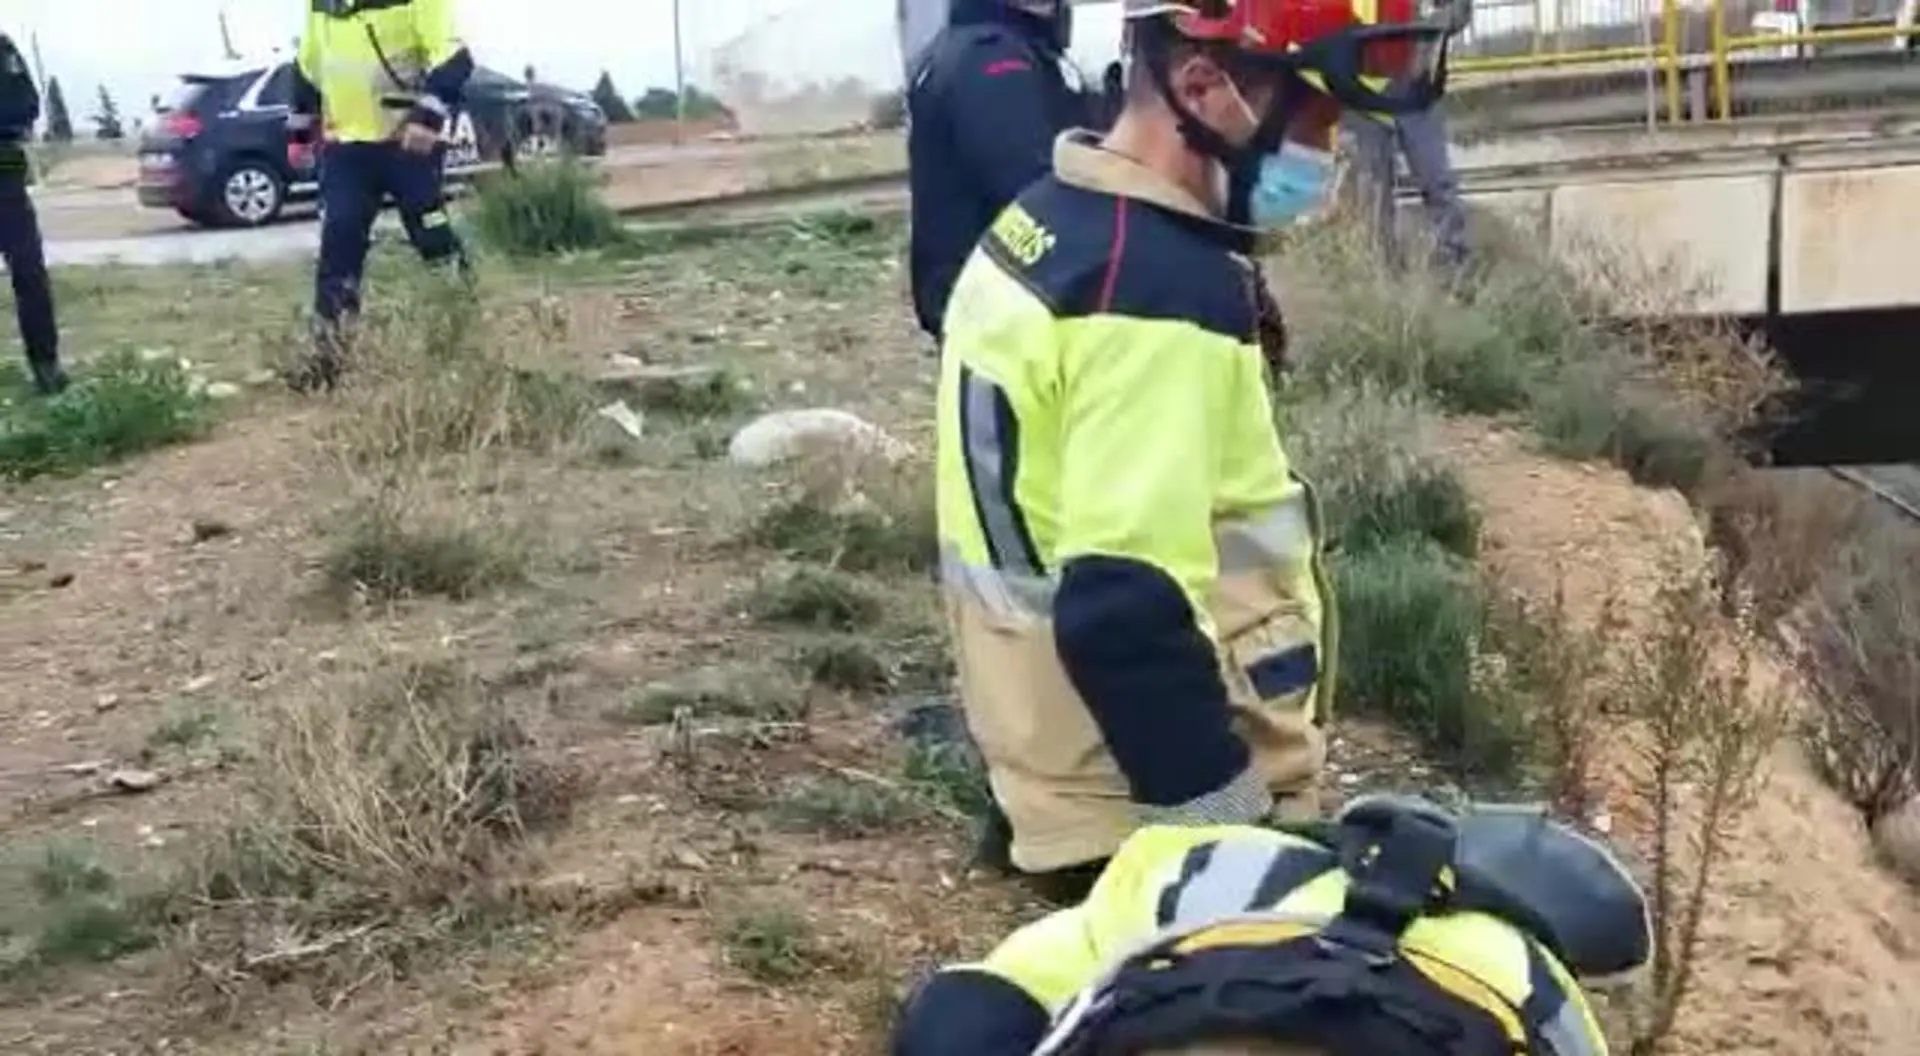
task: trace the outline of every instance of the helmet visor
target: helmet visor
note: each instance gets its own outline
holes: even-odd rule
[[[1444,92],[1449,35],[1442,25],[1422,23],[1358,26],[1321,38],[1287,53],[1284,59],[1308,83],[1350,109],[1386,116],[1423,110],[1438,100]]]

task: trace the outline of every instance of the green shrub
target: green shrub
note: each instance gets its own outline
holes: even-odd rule
[[[16,481],[72,473],[199,436],[210,423],[211,403],[181,363],[170,358],[146,358],[129,351],[94,362],[67,392],[45,399],[30,394],[20,368],[10,363],[0,366],[0,477]]]
[[[1323,298],[1297,322],[1296,378],[1318,391],[1334,393],[1356,382],[1371,382],[1392,391],[1425,395],[1450,412],[1485,414],[1523,408],[1531,385],[1559,349],[1533,332],[1511,333],[1500,311],[1460,298],[1433,278],[1419,273],[1396,274],[1380,261],[1371,240],[1347,225],[1331,225],[1324,231],[1294,239],[1288,254],[1303,274],[1312,274]]]
[[[1401,540],[1364,553],[1342,555],[1333,568],[1341,619],[1337,707],[1389,720],[1420,739],[1444,763],[1464,778],[1504,779],[1516,773],[1525,759],[1526,718],[1508,697],[1484,691],[1476,674],[1488,606],[1472,568],[1427,542]]]
[[[472,225],[482,244],[512,257],[531,257],[571,251],[620,246],[627,237],[620,218],[600,196],[596,172],[571,159],[557,162],[521,163],[515,172],[498,174],[479,183],[471,214]]]
[[[1637,483],[1653,487],[1671,487],[1689,495],[1696,494],[1727,454],[1727,446],[1710,425],[1677,400],[1656,394],[1648,384],[1631,379],[1621,368],[1601,363],[1573,364],[1535,392],[1532,423],[1550,454],[1573,459],[1604,459],[1624,468]]]
[[[480,524],[440,522],[407,508],[373,503],[351,515],[326,556],[323,569],[329,586],[337,591],[359,591],[376,600],[389,601],[434,595],[464,601],[494,588],[520,582],[525,576],[526,555]]]
[[[1306,477],[1316,486],[1332,536],[1346,552],[1364,552],[1401,539],[1428,539],[1449,551],[1469,558],[1477,552],[1481,521],[1464,484],[1454,470],[1432,453],[1432,424],[1414,397],[1363,383],[1283,411],[1283,424],[1291,436],[1289,447]]]
[[[858,581],[830,570],[803,566],[792,570],[784,576],[767,580],[758,585],[748,603],[753,617],[762,623],[845,632],[871,626],[881,619],[884,610],[880,600]]]
[[[93,845],[81,843],[56,843],[45,846],[9,869],[14,875],[4,878],[10,889],[30,896],[0,915],[0,979],[17,978],[37,969],[69,964],[110,961],[148,947],[155,941],[155,905],[150,899],[126,896],[119,877],[101,861]]]

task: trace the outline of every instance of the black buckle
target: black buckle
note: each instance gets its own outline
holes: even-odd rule
[[[1392,813],[1385,833],[1364,843],[1345,865],[1351,881],[1341,912],[1318,935],[1324,949],[1360,953],[1370,966],[1382,967],[1397,960],[1399,940],[1409,925],[1442,900],[1444,875],[1454,859],[1457,831],[1451,820],[1420,812],[1403,810]]]

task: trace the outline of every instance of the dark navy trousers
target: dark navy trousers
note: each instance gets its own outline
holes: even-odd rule
[[[52,293],[42,236],[23,174],[0,171],[0,259],[4,259],[10,278],[19,330],[28,362],[43,369],[51,368],[58,363],[58,337]]]
[[[452,227],[443,196],[443,149],[424,156],[405,152],[394,142],[336,142],[326,145],[320,160],[321,245],[316,273],[315,312],[320,321],[333,322],[360,311],[360,290],[373,222],[389,196],[399,212],[410,243],[429,264],[456,263],[464,269],[466,262],[463,247]]]

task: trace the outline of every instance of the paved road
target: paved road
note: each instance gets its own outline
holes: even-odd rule
[[[1895,499],[1920,510],[1920,464],[1856,467],[1859,475],[1874,484]]]
[[[312,206],[290,206],[288,222],[253,230],[213,231],[196,228],[162,211],[140,209],[133,203],[131,188],[51,191],[38,196],[43,225],[49,232],[48,259],[55,266],[118,263],[149,266],[188,263],[211,263],[230,259],[262,261],[309,255],[317,250],[318,236]],[[679,146],[666,144],[614,147],[601,164],[620,169],[697,166],[787,149],[793,144],[777,140],[733,142],[701,140]],[[107,230],[119,229],[109,237],[62,236],[62,230],[95,230],[102,215],[108,218]],[[397,221],[390,215],[382,218],[381,228],[398,230]],[[819,206],[847,205],[853,202],[823,200]]]

